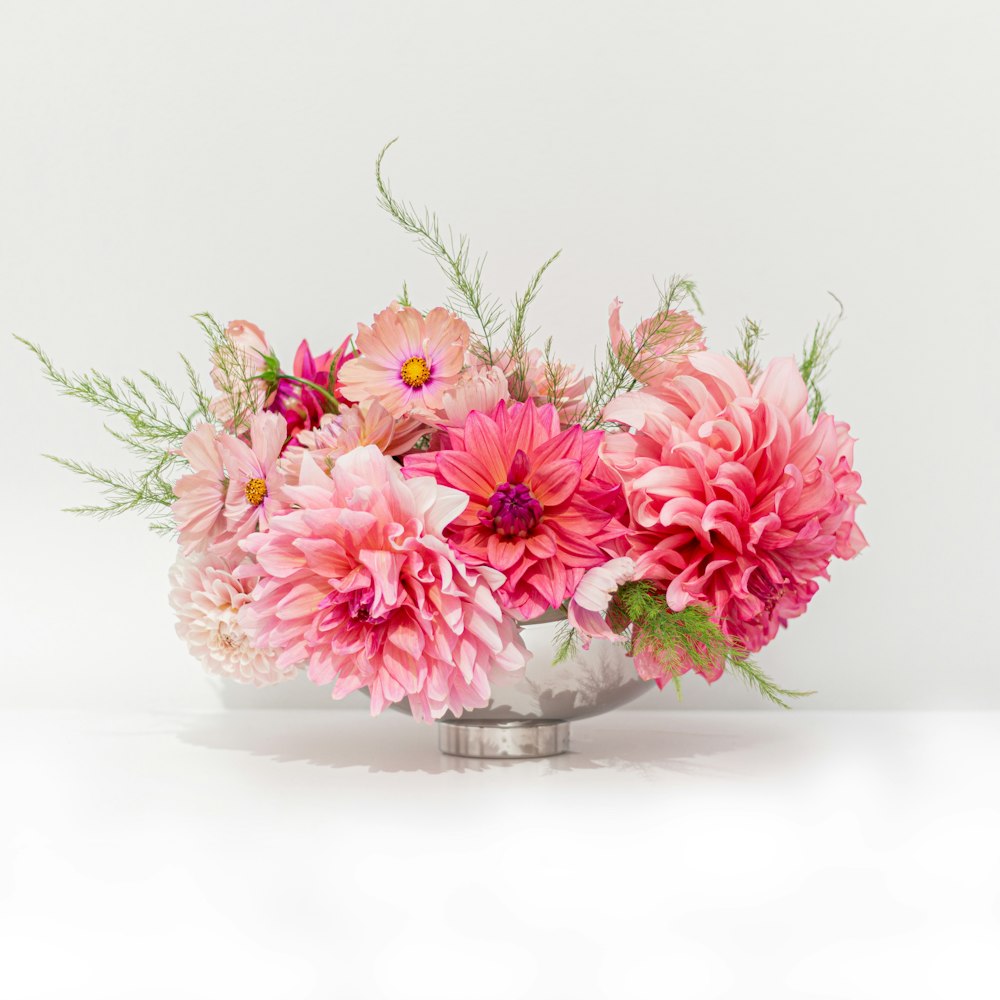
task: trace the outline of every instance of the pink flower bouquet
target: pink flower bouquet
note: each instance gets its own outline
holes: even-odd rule
[[[434,215],[417,213],[394,198],[381,173],[383,150],[376,167],[380,204],[438,260],[452,287],[451,307],[418,308],[405,291],[351,337],[336,336],[317,353],[304,340],[286,369],[259,328],[242,320],[221,327],[208,314],[197,317],[209,343],[212,391],[188,361],[190,400],[150,375],[150,390],[95,373],[71,376],[56,368],[40,348],[31,346],[58,387],[126,421],[117,435],[147,466],[127,475],[61,459],[105,488],[106,501],[85,513],[154,512],[154,525],[178,544],[170,595],[179,634],[207,669],[237,681],[263,686],[287,680],[302,670],[338,698],[365,688],[373,713],[405,700],[416,718],[429,721],[487,705],[494,682],[518,676],[527,659],[520,626],[541,616],[562,617],[557,658],[596,639],[621,643],[640,677],[664,686],[692,670],[711,683],[730,670],[780,705],[794,695],[770,681],[749,658],[806,609],[833,558],[851,559],[867,544],[855,518],[861,500],[849,428],[825,411],[818,383],[829,355],[833,325],[819,325],[799,362],[787,357],[758,365],[759,327],[747,321],[733,355],[707,347],[691,282],[671,280],[652,314],[628,328],[614,299],[603,358],[588,375],[529,343],[525,317],[550,258],[507,314],[481,288],[481,264],[470,260],[467,241],[447,241]]]

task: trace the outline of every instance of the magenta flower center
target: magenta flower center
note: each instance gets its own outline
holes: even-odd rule
[[[500,485],[488,501],[486,506],[479,514],[480,523],[505,537],[526,537],[535,527],[541,519],[543,511],[542,505],[532,495],[526,484],[506,482]]]

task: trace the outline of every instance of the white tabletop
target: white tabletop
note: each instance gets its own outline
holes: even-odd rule
[[[984,713],[692,712],[628,711],[574,725],[574,752],[560,758],[517,762],[477,762],[439,756],[432,730],[391,714],[372,721],[361,711],[244,711],[181,715],[84,715],[12,711],[0,714],[0,942],[0,995],[7,997],[191,998],[416,997],[452,998],[639,997],[994,998],[1000,994],[1000,714]]]

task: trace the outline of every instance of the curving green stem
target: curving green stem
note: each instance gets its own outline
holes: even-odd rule
[[[303,378],[279,372],[278,377],[279,381],[284,380],[299,384],[316,391],[320,393],[326,401],[332,407],[332,411],[335,415],[339,415],[339,404],[334,395],[323,387],[313,382]],[[266,376],[262,375],[258,375],[253,377],[262,380],[266,380]]]

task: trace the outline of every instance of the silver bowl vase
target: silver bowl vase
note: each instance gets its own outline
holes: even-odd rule
[[[556,632],[562,619],[545,617],[519,626],[530,655],[523,675],[516,682],[491,681],[492,697],[486,707],[464,712],[459,719],[447,713],[437,724],[439,749],[449,755],[482,758],[530,758],[556,755],[569,749],[569,722],[607,713],[639,697],[651,683],[638,677],[632,659],[626,655],[623,645],[606,640],[593,640],[588,650],[583,650],[554,666]],[[410,713],[405,701],[397,709]]]

